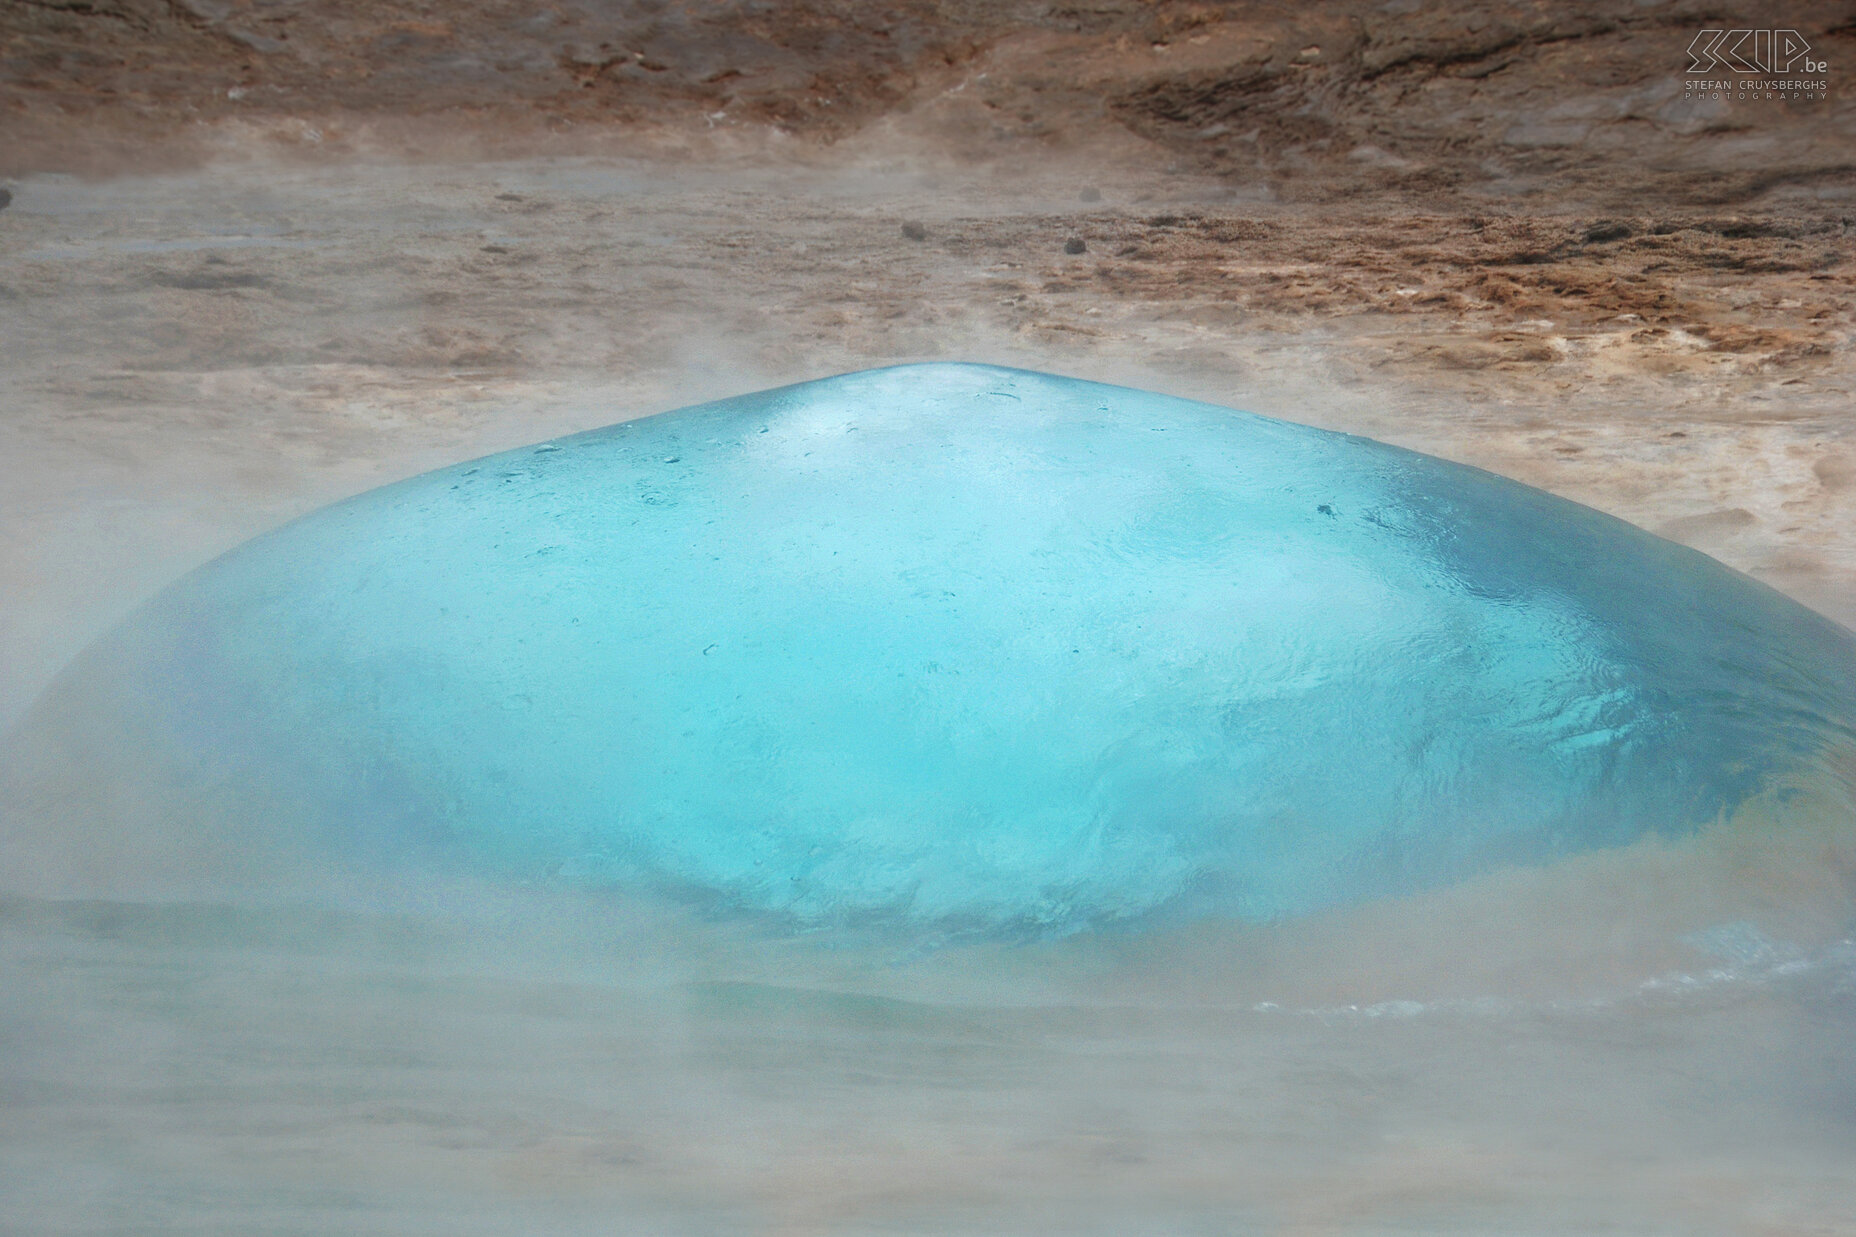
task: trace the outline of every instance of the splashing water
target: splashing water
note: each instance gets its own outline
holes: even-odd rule
[[[1703,829],[1757,802],[1766,819],[1796,803],[1846,802],[1856,731],[1856,640],[1845,630],[1706,558],[1585,508],[1476,470],[1364,440],[1139,391],[990,367],[931,364],[853,374],[656,416],[446,469],[363,495],[253,541],[176,585],[68,673],[25,729],[50,734],[33,759],[93,759],[120,800],[158,816],[190,803],[190,864],[289,846],[341,865],[659,890],[812,926],[879,924],[912,932],[1038,934],[1199,915],[1265,920],[1450,884],[1492,869]]]

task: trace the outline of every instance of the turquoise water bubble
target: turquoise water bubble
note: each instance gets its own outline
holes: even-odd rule
[[[218,802],[257,803],[305,844],[347,866],[665,891],[709,906],[771,913],[801,927],[877,924],[938,933],[1046,934],[1201,914],[1263,920],[1436,887],[1493,869],[1704,829],[1756,801],[1770,807],[1844,786],[1856,741],[1856,637],[1717,562],[1599,513],[1480,471],[1366,440],[1136,390],[986,366],[926,364],[852,374],[663,414],[426,474],[331,507],[246,544],[173,587],[66,677],[127,730],[144,778]]]

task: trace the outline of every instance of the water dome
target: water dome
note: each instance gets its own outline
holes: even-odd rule
[[[177,583],[67,671],[14,740],[33,811],[78,793],[88,813],[140,814],[154,822],[147,856],[229,864],[284,845],[342,868],[654,891],[803,928],[864,924],[921,932],[1038,935],[1207,915],[1259,921],[1432,888],[1495,869],[1728,824],[1756,804],[1767,823],[1803,802],[1846,801],[1856,723],[1856,637],[1708,558],[1589,509],[1477,470],[1363,439],[1145,392],[1022,371],[950,363],[862,372],[666,413],[444,469],[361,495],[258,538]]]

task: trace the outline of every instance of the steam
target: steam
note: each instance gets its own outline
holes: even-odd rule
[[[1202,1227],[1341,1233],[1377,1223],[1423,1227],[1834,1228],[1848,1225],[1854,814],[1840,785],[1775,830],[1755,813],[1683,842],[1655,842],[1294,924],[901,953],[883,941],[795,936],[641,899],[414,880],[372,883],[280,861],[267,897],[195,883],[171,836],[135,826],[139,786],[63,787],[124,825],[103,850],[27,824],[18,799],[0,801],[0,1192],[22,1230],[294,1228],[353,1231],[1148,1231]],[[1047,165],[1009,182],[946,159],[850,153],[839,163],[694,169],[598,161],[320,166],[252,162],[113,182],[28,176],[0,220],[1,386],[0,727],[15,721],[80,651],[170,580],[258,532],[344,496],[460,459],[714,397],[885,363],[954,358],[1057,370],[1351,430],[1549,482],[1539,438],[1616,412],[1539,386],[1392,388],[1360,369],[1347,326],[1312,317],[1300,333],[1248,332],[1202,302],[1130,302],[1091,282],[1116,220],[1228,200],[1218,185]],[[1710,434],[1702,414],[1678,411],[1700,477],[1768,476],[1752,498],[1660,485],[1620,428],[1572,495],[1650,525],[1706,501],[1736,507],[1838,501],[1798,482],[1800,429],[1774,423]],[[1834,557],[1802,569],[1820,605],[1840,578]],[[109,887],[126,870],[151,878],[135,898]]]

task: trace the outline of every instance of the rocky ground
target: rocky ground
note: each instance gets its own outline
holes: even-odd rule
[[[1182,165],[1300,202],[1395,198],[1432,205],[1478,197],[1610,209],[1824,200],[1844,201],[1856,157],[1838,71],[1856,42],[1856,6],[1818,0],[1787,5],[1783,18],[1808,48],[1772,77],[1820,82],[1756,108],[1681,89],[1690,45],[1702,28],[1769,28],[1778,20],[1760,5],[1679,0],[1484,3],[1233,0],[698,0],[557,0],[544,4],[498,0],[15,0],[0,12],[0,102],[13,132],[0,171],[157,164],[207,152],[229,132],[258,132],[283,145],[430,147],[429,130],[449,126],[480,148],[579,150],[605,139],[773,129],[807,143],[835,143],[893,122],[934,139],[964,160],[1023,159],[1026,145],[1099,161],[1102,147],[1150,147]]]

